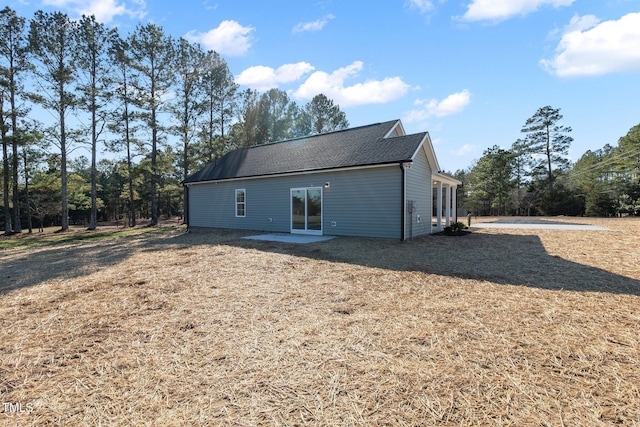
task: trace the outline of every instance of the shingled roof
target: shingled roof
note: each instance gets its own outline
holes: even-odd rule
[[[426,136],[426,132],[412,135],[386,137],[399,122],[395,120],[386,122],[267,144],[237,149],[228,153],[216,162],[208,165],[185,180],[185,184],[198,182],[274,175],[301,172],[327,170],[352,167],[379,165],[410,161]]]

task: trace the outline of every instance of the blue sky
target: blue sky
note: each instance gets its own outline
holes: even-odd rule
[[[153,22],[175,37],[185,37],[221,54],[243,89],[249,87],[263,91],[274,86],[286,91],[301,106],[316,94],[324,93],[346,112],[351,127],[401,118],[407,133],[429,131],[442,169],[452,171],[469,167],[489,146],[498,145],[507,148],[521,135],[520,130],[528,117],[545,104],[562,110],[564,124],[572,127],[574,141],[569,155],[575,162],[587,149],[596,150],[608,143],[613,145],[633,126],[640,123],[640,0],[408,0],[369,2],[350,0],[283,1],[146,0],[21,0],[4,3],[28,19],[37,10],[66,12],[71,18],[93,13],[101,22],[118,27],[123,35],[132,31],[138,22]]]

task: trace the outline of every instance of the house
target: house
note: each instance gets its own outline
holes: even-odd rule
[[[440,171],[428,132],[406,135],[400,120],[394,120],[365,126],[234,150],[186,179],[187,211],[185,220],[190,227],[207,227],[322,235],[355,236],[405,239],[439,231],[451,221],[456,221],[456,187],[462,183]]]

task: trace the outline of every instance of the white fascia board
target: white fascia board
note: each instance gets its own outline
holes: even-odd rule
[[[418,148],[412,157],[412,162],[419,152],[422,147],[428,160],[429,165],[432,171],[439,171],[440,169],[429,133],[427,132],[424,138],[420,144]]]
[[[406,133],[402,124],[400,120],[397,120],[396,123],[390,130],[382,139],[386,139],[390,137],[398,128],[399,132],[399,136],[406,136]]]
[[[433,180],[436,181],[442,182],[443,184],[447,184],[452,186],[461,185],[462,181],[448,175],[437,172],[433,172],[432,175]]]

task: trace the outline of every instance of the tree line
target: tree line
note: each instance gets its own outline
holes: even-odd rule
[[[482,157],[468,169],[456,171],[456,176],[464,182],[462,193],[463,204],[475,215],[562,215],[595,216],[640,215],[640,124],[635,126],[613,146],[607,144],[601,149],[585,152],[577,162],[571,163],[568,159],[568,150],[573,139],[570,135],[572,128],[562,124],[563,117],[559,109],[546,106],[539,109],[522,127],[523,138],[518,139],[507,149],[495,145],[485,150]]]
[[[275,88],[262,93],[249,89],[241,91],[225,61],[218,53],[181,38],[176,39],[154,24],[138,24],[130,34],[124,35],[86,15],[75,21],[62,12],[46,13],[38,10],[29,21],[7,6],[0,13],[0,134],[2,145],[3,210],[0,214],[6,234],[22,232],[24,222],[30,233],[34,225],[60,225],[62,230],[68,229],[70,222],[86,224],[93,230],[99,220],[122,220],[124,224],[135,227],[137,218],[149,218],[151,226],[157,224],[160,215],[172,216],[184,211],[181,181],[196,170],[236,148],[347,128],[347,117],[334,102],[320,93],[304,106],[297,105],[285,92]],[[87,156],[76,153],[85,148]]]

